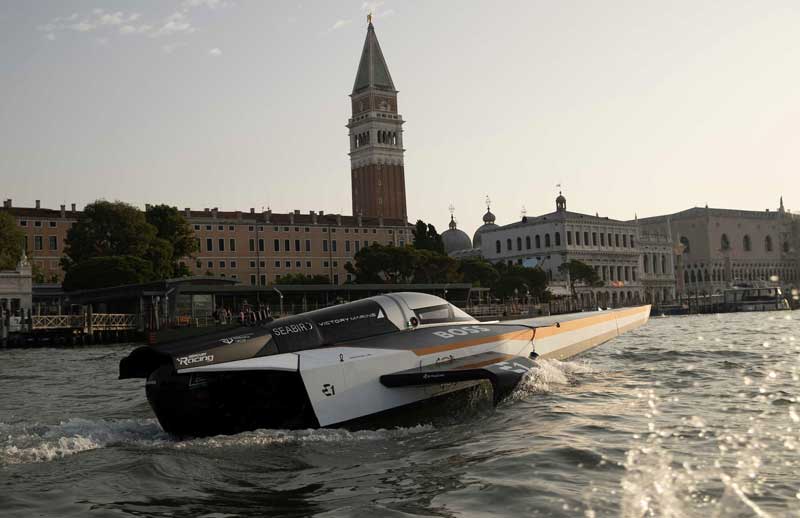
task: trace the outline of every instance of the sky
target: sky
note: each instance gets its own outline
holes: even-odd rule
[[[366,12],[372,12],[375,29],[399,95],[398,108],[404,119],[405,170],[409,216],[446,228],[451,203],[461,228],[470,233],[480,225],[488,195],[499,224],[553,211],[560,183],[570,210],[621,219],[658,215],[698,206],[774,211],[782,194],[787,208],[800,207],[800,41],[800,4],[795,1],[503,1],[403,1],[93,0],[0,0],[0,195],[18,206],[85,204],[99,198],[185,207],[247,210],[351,212],[348,136],[349,99],[366,31]]]

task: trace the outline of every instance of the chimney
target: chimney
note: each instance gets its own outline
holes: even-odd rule
[[[240,211],[236,211],[236,218],[237,220],[241,220],[242,218],[242,212]]]
[[[262,213],[263,218],[265,222],[269,223],[270,221],[272,212],[271,209],[266,210],[268,211]]]
[[[66,214],[66,207],[63,203],[60,207],[61,218],[65,218]]]
[[[36,209],[40,209],[41,208],[41,204],[40,200],[35,200],[35,207]]]
[[[218,208],[216,207],[214,207],[211,212],[212,212],[212,216],[213,218],[217,218],[218,216]]]
[[[317,224],[318,220],[318,217],[314,210],[310,211],[309,211],[312,220],[312,224]]]
[[[290,212],[289,215],[289,220],[290,224],[294,224],[294,220],[295,214],[299,211],[294,211],[296,212]]]
[[[255,213],[255,209],[254,208],[250,208],[250,214],[254,214]]]
[[[191,209],[190,207],[186,207],[184,210],[185,217],[187,218],[191,217]]]
[[[337,214],[336,217],[336,222],[337,226],[341,226],[342,222],[342,219],[341,214]]]
[[[76,212],[76,205],[77,204],[73,203],[71,205],[71,210],[72,212]]]
[[[320,210],[319,213],[320,216],[324,216],[324,211]]]

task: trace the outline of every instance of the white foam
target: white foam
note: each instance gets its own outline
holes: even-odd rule
[[[586,374],[595,372],[594,368],[588,363],[581,361],[562,361],[550,359],[536,361],[534,366],[522,380],[510,399],[517,400],[535,394],[549,393],[571,383],[578,374]]]

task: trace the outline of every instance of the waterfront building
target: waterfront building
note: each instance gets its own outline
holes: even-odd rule
[[[653,233],[647,232],[640,228],[639,233],[638,245],[641,255],[641,279],[644,292],[644,302],[658,305],[675,300],[676,294],[676,265],[673,242],[670,236],[666,234]]]
[[[556,211],[536,217],[523,216],[520,221],[506,225],[484,228],[488,225],[494,225],[494,217],[488,209],[483,229],[475,240],[479,242],[482,256],[492,262],[505,262],[544,269],[551,283],[551,293],[568,295],[569,277],[558,270],[561,265],[574,259],[593,266],[602,282],[601,286],[576,286],[577,295],[583,305],[615,306],[638,303],[644,300],[644,287],[641,276],[642,266],[642,252],[639,246],[639,228],[635,222],[627,222],[567,211],[566,198],[560,193],[556,200]]]
[[[23,256],[14,270],[0,270],[0,316],[9,311],[11,315],[20,315],[29,313],[32,306],[32,277],[31,266],[26,256]]]
[[[678,291],[681,296],[720,294],[724,289],[736,284],[752,284],[777,282],[785,286],[797,286],[800,278],[800,260],[797,253],[800,248],[800,218],[786,211],[781,198],[778,210],[754,211],[696,207],[672,214],[639,219],[638,223],[643,232],[651,232],[670,235],[679,249],[675,267],[678,280]]]
[[[350,146],[352,202],[352,214],[368,217],[382,217],[403,220],[407,219],[404,170],[403,127],[404,120],[398,112],[397,93],[377,38],[370,17],[367,32],[351,96],[352,115],[348,122]]]
[[[298,209],[289,213],[257,212],[252,208],[248,211],[221,211],[216,208],[199,211],[187,208],[182,211],[194,233],[199,247],[195,257],[182,259],[193,274],[237,279],[246,284],[263,285],[279,283],[281,277],[289,274],[320,275],[327,276],[333,284],[341,284],[350,279],[344,264],[352,261],[356,252],[362,247],[377,243],[384,245],[404,246],[413,240],[410,228],[404,220],[326,214],[322,211],[311,211],[303,215]],[[25,234],[25,242],[31,260],[47,281],[64,279],[60,264],[68,231],[80,215],[74,204],[69,211],[42,208],[38,200],[35,208],[13,207],[11,200],[5,200],[3,209],[13,216]]]

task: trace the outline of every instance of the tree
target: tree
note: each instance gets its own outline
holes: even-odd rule
[[[563,274],[568,274],[569,278],[570,290],[573,297],[576,297],[576,283],[581,282],[589,286],[594,286],[599,282],[599,277],[596,270],[588,264],[573,259],[560,265],[558,269]]]
[[[468,282],[477,287],[491,287],[495,285],[500,278],[500,275],[496,268],[488,261],[482,258],[477,257],[475,258],[467,258],[460,261],[459,270],[463,278],[463,282]]]
[[[120,256],[110,256],[89,258],[73,265],[66,274],[63,284],[64,290],[91,289],[130,284],[137,284],[157,280],[150,263],[142,258],[125,255]]]
[[[546,291],[547,283],[547,274],[540,268],[530,268],[515,264],[508,265],[501,262],[494,265],[500,277],[492,288],[496,296],[503,298],[528,294],[540,300],[546,300],[548,296]]]
[[[355,264],[348,262],[344,267],[354,278],[354,282],[362,284],[369,283],[403,283],[408,282],[413,278],[418,261],[418,251],[411,247],[384,246],[377,243],[359,250],[354,257]]]
[[[146,221],[156,228],[156,237],[167,241],[172,245],[173,255],[174,259],[192,257],[197,250],[197,242],[193,232],[188,222],[185,218],[176,208],[161,204],[153,206],[145,213]]]
[[[423,250],[429,250],[440,254],[444,254],[444,246],[441,237],[437,232],[435,228],[432,224],[426,224],[423,220],[418,220],[412,232],[413,236],[413,246],[418,249]]]
[[[460,282],[462,278],[459,272],[459,262],[449,256],[429,250],[417,250],[417,258],[414,278],[414,282],[421,283],[449,283]]]
[[[68,271],[72,265],[97,257],[122,256],[145,257],[156,235],[157,229],[148,223],[143,213],[135,207],[122,202],[111,202],[99,200],[86,206],[75,225],[68,231],[65,249],[64,269]]]
[[[14,218],[6,212],[0,212],[0,270],[9,269],[15,269],[23,254],[23,246],[24,234],[19,228]]]

